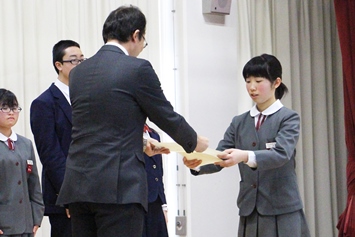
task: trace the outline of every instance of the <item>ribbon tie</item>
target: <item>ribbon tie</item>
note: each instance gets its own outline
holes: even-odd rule
[[[15,145],[12,139],[8,138],[7,142],[8,144],[8,146],[10,150],[14,150],[15,149]]]

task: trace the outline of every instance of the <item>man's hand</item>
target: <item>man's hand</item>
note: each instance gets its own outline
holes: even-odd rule
[[[209,142],[208,138],[200,136],[199,134],[197,137],[197,144],[195,150],[197,152],[202,152],[206,150],[208,148]]]
[[[170,152],[171,151],[167,148],[163,147],[157,147],[152,143],[154,142],[158,142],[158,141],[152,138],[148,138],[147,140],[147,144],[144,153],[145,151],[145,154],[151,157],[152,156],[159,154],[169,154]]]
[[[36,225],[33,227],[33,233],[35,237],[37,231],[39,227],[40,226]]]
[[[221,153],[217,155],[222,161],[214,163],[216,165],[218,165],[222,167],[228,167],[232,166],[241,162],[245,162],[245,164],[248,160],[248,151],[241,150],[237,149],[227,149]]]
[[[70,218],[70,212],[68,208],[65,209],[67,217],[68,218]]]

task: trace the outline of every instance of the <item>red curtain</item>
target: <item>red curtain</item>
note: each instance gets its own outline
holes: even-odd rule
[[[343,73],[344,106],[345,124],[345,136],[347,151],[347,157],[348,161],[347,166],[347,192],[348,190],[347,204],[346,208],[339,218],[339,221],[337,227],[339,231],[338,237],[355,237],[355,16],[355,0],[334,0],[335,11],[341,50],[342,55]]]

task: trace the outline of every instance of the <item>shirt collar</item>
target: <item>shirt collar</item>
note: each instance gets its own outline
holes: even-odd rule
[[[62,82],[57,78],[54,83],[63,94],[69,103],[70,104],[69,88],[70,87]]]
[[[9,136],[11,137],[8,137],[4,135],[1,133],[0,134],[0,141],[7,142],[8,138],[9,138],[14,141],[17,141],[17,135],[16,133],[12,131],[11,135]]]
[[[283,107],[283,105],[279,99],[277,100],[265,110],[262,112],[260,114],[267,115],[267,116],[277,112],[279,110]],[[251,108],[250,113],[250,115],[253,117],[255,117],[259,115],[260,113],[258,110],[255,103],[255,105]]]
[[[125,49],[127,48],[125,48],[121,45],[115,42],[107,42],[106,45],[111,45],[116,46],[122,50],[126,55],[129,55],[127,50]]]

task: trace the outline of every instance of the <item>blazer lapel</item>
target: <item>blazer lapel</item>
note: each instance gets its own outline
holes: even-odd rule
[[[50,88],[50,90],[53,96],[55,101],[60,107],[64,112],[64,113],[70,122],[71,124],[72,122],[72,110],[71,106],[63,94],[53,83]]]

